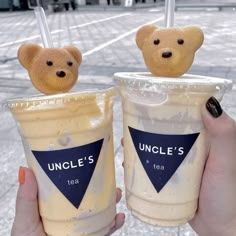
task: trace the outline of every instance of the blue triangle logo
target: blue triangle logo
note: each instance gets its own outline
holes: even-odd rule
[[[136,151],[141,162],[150,180],[158,193],[161,191],[181,164],[191,149],[198,137],[200,133],[187,134],[181,135],[168,135],[146,132],[129,127],[129,129]]]
[[[32,152],[39,164],[50,179],[54,184],[67,199],[78,209],[86,191],[91,179],[95,169],[101,150],[103,142],[103,139],[102,139],[95,142],[81,146],[76,147],[67,149],[60,150],[42,151],[32,151]]]

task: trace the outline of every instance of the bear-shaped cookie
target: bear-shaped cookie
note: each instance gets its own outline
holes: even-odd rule
[[[78,69],[82,61],[82,56],[80,50],[73,46],[67,46],[63,48],[43,48],[37,44],[33,44],[29,43],[21,46],[18,51],[18,59],[22,66],[28,70],[29,76],[32,82],[36,89],[45,94],[54,94],[67,92],[73,87],[76,82],[78,78]]]
[[[152,74],[156,76],[171,77],[179,77],[183,74],[190,68],[192,64],[194,59],[195,53],[201,46],[203,42],[204,38],[203,33],[201,29],[195,26],[188,26],[181,28],[159,28],[152,25],[145,25],[139,29],[136,35],[136,41],[137,45],[142,51],[145,63],[147,67]]]

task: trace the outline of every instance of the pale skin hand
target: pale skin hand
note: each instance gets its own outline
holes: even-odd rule
[[[11,236],[46,236],[43,227],[39,214],[38,210],[37,195],[37,183],[32,171],[27,168],[24,168],[25,172],[25,183],[21,185],[18,190],[16,204],[16,214],[13,225],[12,229]],[[115,226],[112,228],[107,236],[111,234],[123,226],[125,217],[123,213],[116,214]],[[121,198],[121,190],[117,189],[116,201],[119,202]]]
[[[201,236],[231,236],[236,235],[236,124],[234,120],[229,117],[225,112],[220,117],[216,118],[212,117],[205,107],[203,107],[202,112],[204,123],[208,131],[210,140],[210,150],[203,177],[200,193],[198,211],[194,218],[190,223],[193,229]]]

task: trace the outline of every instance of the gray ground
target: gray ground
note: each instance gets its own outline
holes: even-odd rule
[[[80,82],[84,87],[88,83],[101,83],[112,84],[112,76],[114,72],[125,71],[146,71],[141,55],[134,42],[135,29],[141,25],[157,19],[156,25],[163,26],[163,8],[147,8],[134,11],[121,10],[115,11],[84,11],[52,14],[48,11],[48,20],[55,46],[62,46],[72,43],[80,48],[84,55],[84,60],[80,70]],[[189,24],[196,24],[201,26],[205,34],[205,43],[196,56],[194,64],[189,73],[229,78],[236,82],[236,35],[235,24],[236,18],[235,11],[225,11],[221,12],[210,10],[208,11],[177,11],[176,16],[176,26],[183,26]],[[6,13],[0,13],[0,101],[12,97],[28,95],[37,93],[32,87],[25,70],[21,67],[16,59],[16,53],[19,46],[26,41],[41,43],[33,12]],[[14,214],[15,197],[18,185],[17,180],[18,169],[20,165],[25,165],[23,148],[14,122],[10,114],[2,109],[0,113],[0,140],[1,154],[0,163],[1,167],[0,178],[0,236],[9,235]],[[136,236],[147,235],[152,236],[177,235],[178,229],[158,228],[148,226],[133,218],[127,210],[123,198],[118,207],[120,211],[125,212],[127,216],[126,225],[114,235]],[[122,117],[120,101],[117,97],[114,109],[114,126],[117,185],[124,189],[123,182],[123,169],[121,165],[123,156],[120,140],[122,136]],[[236,119],[236,89],[230,93],[226,95],[222,103],[225,110]],[[191,236],[195,235],[188,225],[180,227],[180,235]]]

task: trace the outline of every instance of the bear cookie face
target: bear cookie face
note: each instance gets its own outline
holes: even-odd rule
[[[29,76],[32,82],[36,89],[45,94],[54,94],[68,92],[75,84],[78,78],[78,69],[80,65],[82,60],[82,56],[80,51],[75,47],[69,46],[62,48],[43,48],[36,44],[24,44],[19,48],[18,53],[18,59],[22,66],[28,70]]]
[[[184,74],[191,66],[193,62],[195,53],[201,46],[203,42],[204,38],[203,33],[201,29],[195,26],[189,26],[181,28],[158,28],[152,25],[146,25],[139,29],[136,35],[136,41],[137,45],[142,51],[145,63],[147,67],[152,74],[156,76],[171,77],[178,77]]]

